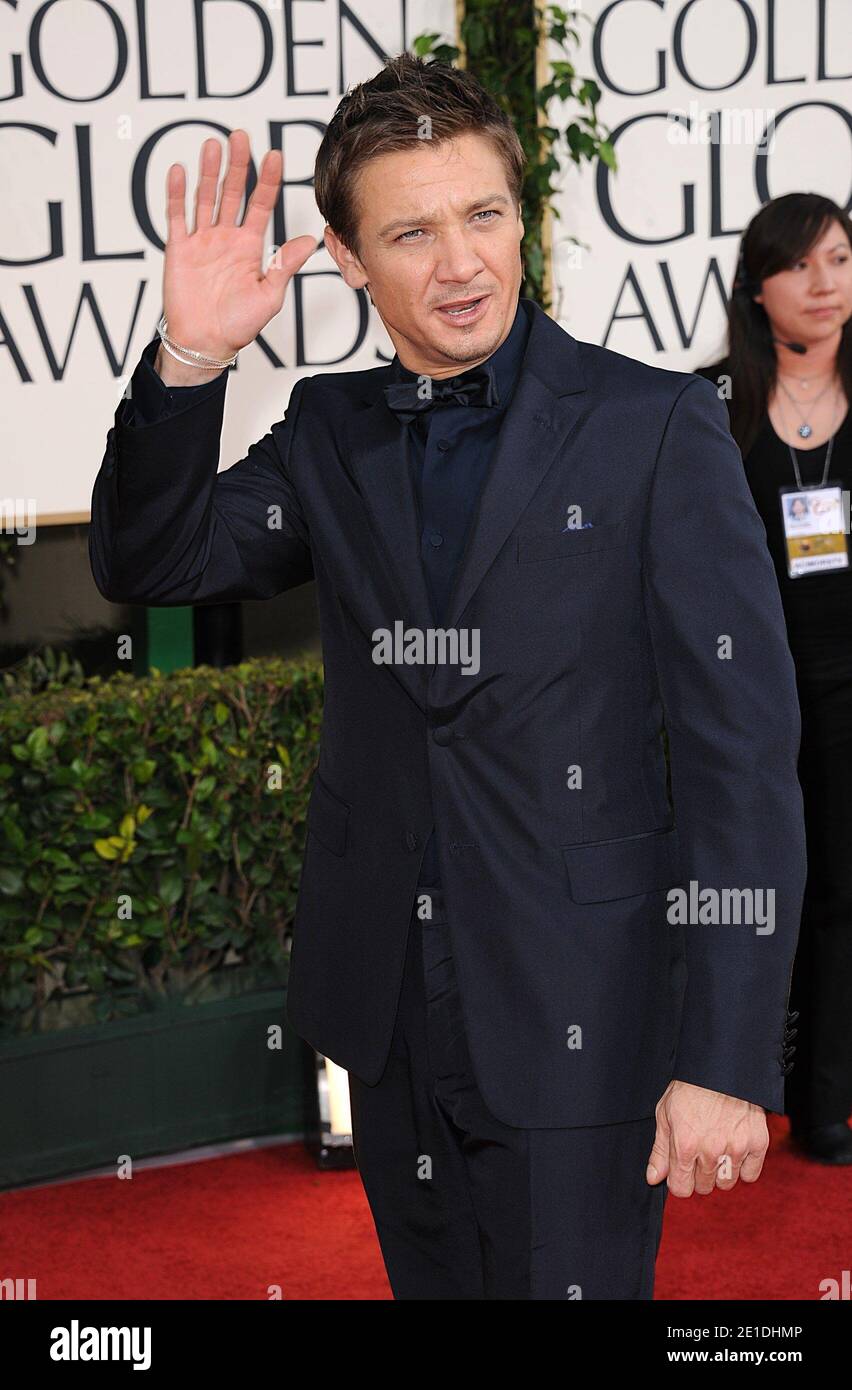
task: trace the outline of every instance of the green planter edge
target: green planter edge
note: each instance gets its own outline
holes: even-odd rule
[[[7,1038],[0,1045],[0,1190],[119,1164],[125,1154],[133,1160],[232,1139],[276,1134],[302,1136],[312,1100],[306,1094],[306,1046],[285,1023],[286,983],[252,990],[235,997],[191,1005],[170,1002],[157,1010],[103,1024]],[[268,1047],[268,1029],[278,1024],[282,1030],[280,1050]]]

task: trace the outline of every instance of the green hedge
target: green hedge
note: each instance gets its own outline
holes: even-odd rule
[[[274,972],[285,961],[304,841],[307,795],[317,758],[322,706],[322,667],[315,658],[252,660],[224,670],[204,666],[140,678],[121,673],[83,685],[0,698],[0,1026],[8,1034],[121,1016],[174,996],[204,997],[206,982],[224,977],[230,964]]]

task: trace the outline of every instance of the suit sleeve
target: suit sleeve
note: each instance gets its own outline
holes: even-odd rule
[[[208,381],[192,386],[168,386],[159,375],[154,365],[160,342],[158,334],[145,346],[131,380],[129,392],[123,403],[121,419],[124,424],[135,427],[154,423],[190,406],[207,396],[225,390],[228,371],[217,374]]]
[[[138,416],[122,398],[107,436],[105,453],[93,488],[88,546],[92,573],[99,592],[111,602],[169,606],[267,598],[312,579],[313,573],[308,526],[289,472],[290,455],[307,377],[295,383],[285,416],[231,468],[217,473],[227,378],[227,371],[213,382],[185,389],[186,395],[158,398],[148,382]]]
[[[691,920],[683,927],[688,975],[672,1077],[783,1112],[784,1075],[794,1049],[788,1045],[790,984],[806,874],[804,819],[797,769],[800,717],[794,669],[776,576],[766,543],[766,532],[747,485],[741,454],[730,433],[726,408],[709,382],[693,375],[673,405],[661,442],[650,493],[643,558],[645,604],[669,744],[672,795],[684,889],[695,880],[697,890],[754,890],[755,922],[737,925],[735,911],[714,926]]]

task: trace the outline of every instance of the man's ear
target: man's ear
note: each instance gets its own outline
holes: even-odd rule
[[[351,288],[356,289],[363,288],[367,282],[367,275],[358,259],[332,230],[330,226],[326,224],[323,235],[326,248],[338,267],[345,283]]]

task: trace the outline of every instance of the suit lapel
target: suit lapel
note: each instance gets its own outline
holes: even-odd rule
[[[579,393],[585,390],[576,340],[557,326],[534,301],[527,301],[534,315],[519,378],[501,428],[481,496],[472,531],[457,574],[447,613],[447,627],[456,626],[497,554],[544,477],[562,450],[580,417]]]
[[[532,300],[521,300],[532,321],[519,378],[501,428],[468,543],[457,574],[445,626],[454,627],[548,469],[564,447],[580,418],[579,394],[585,390],[577,340],[563,330]],[[369,406],[351,418],[349,442],[350,460],[374,527],[377,542],[389,557],[392,582],[400,603],[399,617],[407,624],[424,630],[435,623],[420,556],[420,527],[405,440],[405,428],[385,405],[382,387],[391,377],[385,369],[368,374]]]

